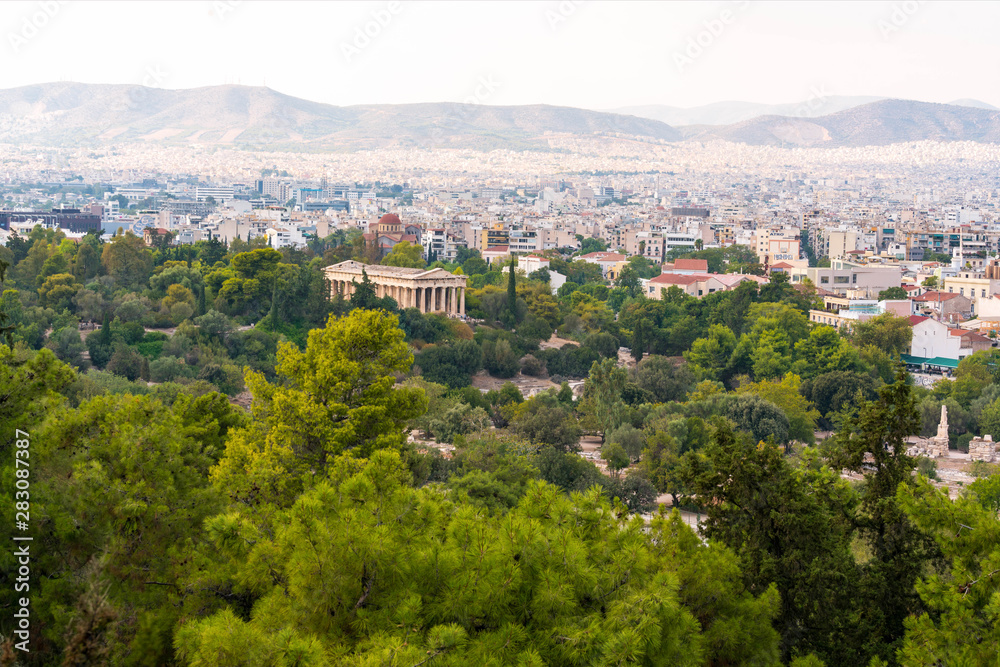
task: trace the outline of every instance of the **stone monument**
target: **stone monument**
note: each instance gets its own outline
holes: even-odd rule
[[[928,456],[932,458],[949,456],[948,418],[946,405],[941,405],[941,416],[936,435],[929,441],[927,446]]]

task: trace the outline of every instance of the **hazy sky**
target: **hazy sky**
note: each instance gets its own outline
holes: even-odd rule
[[[592,1],[307,3],[231,1],[78,3],[53,1],[0,3],[0,88],[63,80],[184,88],[230,83],[268,86],[284,93],[337,105],[474,100],[490,104],[546,103],[600,109],[642,104],[692,106],[730,99],[770,103],[796,102],[823,95],[877,95],[941,102],[973,97],[1000,107],[1000,42],[994,35],[1000,20],[1000,3],[926,2],[839,2],[605,3]]]

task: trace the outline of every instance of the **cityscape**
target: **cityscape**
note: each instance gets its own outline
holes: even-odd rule
[[[521,2],[243,3],[26,2],[0,10],[11,71],[0,75],[0,417],[0,497],[14,549],[1,556],[0,665],[965,665],[994,665],[1000,645],[1000,88],[961,63],[1000,61],[989,26],[1000,5],[938,2],[706,3]],[[116,31],[132,63],[98,48],[72,56],[89,30]],[[189,32],[192,52],[160,34],[133,34],[136,23]],[[328,77],[302,71],[326,61]]]

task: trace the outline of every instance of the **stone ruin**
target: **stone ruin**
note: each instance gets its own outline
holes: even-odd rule
[[[923,442],[914,445],[908,448],[907,453],[911,456],[923,456],[929,458],[949,457],[949,445],[947,407],[942,404],[940,422],[935,436]],[[970,454],[971,452],[971,442],[970,444]]]
[[[941,406],[941,417],[936,436],[914,444],[907,449],[908,456],[921,456],[932,458],[949,457],[948,422],[946,405]],[[986,435],[972,439],[969,443],[968,456],[970,461],[982,461],[990,463],[1000,463],[1000,452],[997,448],[998,443],[994,442],[991,435]]]
[[[985,435],[980,438],[974,438],[969,443],[969,461],[982,461],[990,463],[996,462],[1000,462],[1000,454],[997,450],[997,443],[994,442],[991,435]]]

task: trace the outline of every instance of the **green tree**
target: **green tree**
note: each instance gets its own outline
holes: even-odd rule
[[[145,247],[141,238],[136,236],[129,231],[124,234],[116,236],[108,243],[104,244],[101,258],[101,262],[107,274],[115,280],[116,284],[127,289],[138,290],[145,286],[152,272],[153,262],[152,253]]]
[[[520,369],[519,357],[507,340],[483,340],[482,350],[483,365],[490,374],[499,378],[510,378],[516,376]]]
[[[584,385],[581,410],[591,416],[603,435],[619,427],[627,417],[628,409],[622,397],[628,382],[627,370],[617,366],[617,359],[612,358],[593,363]]]
[[[628,467],[630,463],[630,458],[621,444],[614,442],[605,442],[601,449],[602,458],[605,460],[609,471],[614,479],[618,479],[622,470]]]
[[[82,353],[86,348],[80,336],[78,329],[74,326],[68,326],[52,333],[46,346],[54,352],[59,359],[76,368],[84,367],[85,363],[82,357]]]
[[[697,339],[684,355],[696,375],[706,379],[722,379],[737,344],[736,337],[731,328],[721,325],[713,325],[709,328],[707,337]]]
[[[683,401],[694,385],[695,379],[687,364],[677,363],[672,359],[658,355],[651,355],[638,363],[634,376],[636,384],[642,389],[651,393],[657,402]]]
[[[344,664],[372,664],[392,660],[411,666],[431,658],[442,664],[615,664],[627,662],[687,666],[724,663],[735,655],[752,664],[774,664],[778,639],[768,624],[776,609],[774,593],[755,598],[733,575],[736,559],[724,549],[711,553],[677,517],[655,523],[655,540],[648,535],[645,520],[624,518],[595,488],[570,498],[554,486],[531,480],[518,504],[503,515],[469,502],[449,500],[432,488],[413,489],[408,471],[396,453],[382,450],[365,462],[343,462],[277,518],[273,534],[257,531],[233,512],[220,515],[207,524],[220,560],[234,564],[230,581],[253,580],[262,565],[271,576],[261,578],[251,612],[239,615],[230,609],[184,624],[175,638],[179,658],[192,665],[266,663],[325,664],[333,654]],[[713,574],[702,565],[706,560],[726,573],[703,598],[694,589]],[[568,516],[585,516],[585,521],[566,521]]]
[[[1000,574],[1000,522],[997,518],[997,506],[985,507],[978,502],[975,493],[951,501],[946,490],[934,488],[926,479],[920,479],[913,485],[899,485],[897,501],[915,527],[933,537],[948,565],[918,581],[916,588],[926,610],[910,616],[905,620],[906,633],[897,655],[900,665],[928,664],[931,660],[940,664],[991,665],[1000,653],[1000,625],[997,621],[997,579]]]
[[[907,453],[907,438],[920,430],[920,419],[905,370],[899,369],[895,383],[881,388],[877,400],[863,403],[856,413],[845,419],[836,435],[830,458],[833,468],[853,471],[865,475],[860,510],[853,520],[874,556],[861,568],[862,626],[865,630],[867,651],[889,661],[903,640],[905,619],[923,610],[915,585],[925,566],[937,554],[933,544],[908,518],[896,500],[899,488],[909,482],[915,463]]]
[[[83,286],[78,283],[72,274],[64,273],[49,275],[38,289],[39,301],[41,305],[60,311],[68,309],[72,306],[73,298]]]
[[[685,482],[697,496],[707,515],[702,528],[709,539],[728,545],[740,556],[744,581],[750,594],[761,595],[776,586],[781,602],[775,625],[782,638],[782,657],[786,660],[814,652],[831,664],[866,664],[867,658],[856,637],[856,570],[850,551],[850,525],[841,517],[853,507],[847,484],[828,468],[794,471],[778,447],[764,444],[733,431],[725,422],[721,422],[705,451],[706,457],[684,471]]]
[[[789,374],[779,380],[743,384],[737,390],[737,394],[755,394],[777,406],[786,415],[788,422],[788,434],[790,438],[809,444],[814,443],[814,433],[819,413],[801,393],[801,378],[794,374]]]
[[[912,327],[907,318],[897,316],[891,313],[885,313],[866,321],[860,321],[851,328],[851,337],[854,343],[860,347],[872,345],[888,354],[893,355],[909,352],[910,344],[912,337]]]
[[[577,419],[573,416],[572,411],[560,402],[554,391],[538,394],[515,408],[512,412],[510,427],[513,432],[534,444],[547,445],[566,452],[578,451],[582,430]]]
[[[641,292],[641,284],[638,275],[631,265],[627,265],[621,271],[618,277],[615,281],[615,286],[624,288],[630,298],[636,298]]]
[[[908,298],[906,290],[901,287],[891,287],[879,292],[878,297],[879,301],[886,300],[904,300]]]
[[[507,289],[506,312],[503,321],[508,328],[512,328],[518,321],[516,278],[516,258],[511,257],[508,274]]]
[[[361,458],[381,448],[400,448],[404,445],[406,423],[427,409],[427,402],[421,390],[395,386],[394,373],[408,372],[413,360],[395,316],[384,312],[358,309],[339,319],[331,316],[324,328],[311,330],[304,353],[288,342],[279,347],[277,369],[279,384],[270,384],[260,372],[248,371],[245,382],[253,396],[253,425],[234,434],[215,473],[217,482],[243,492],[256,484],[267,496],[289,503],[305,477],[323,471],[332,458],[344,452]]]
[[[79,282],[84,283],[99,275],[101,268],[101,247],[102,243],[92,235],[87,235],[81,242],[73,263],[73,274]]]
[[[419,245],[412,244],[408,241],[401,241],[392,247],[391,251],[383,258],[381,264],[388,266],[404,267],[411,268],[424,268],[426,264],[423,258],[423,248]]]

